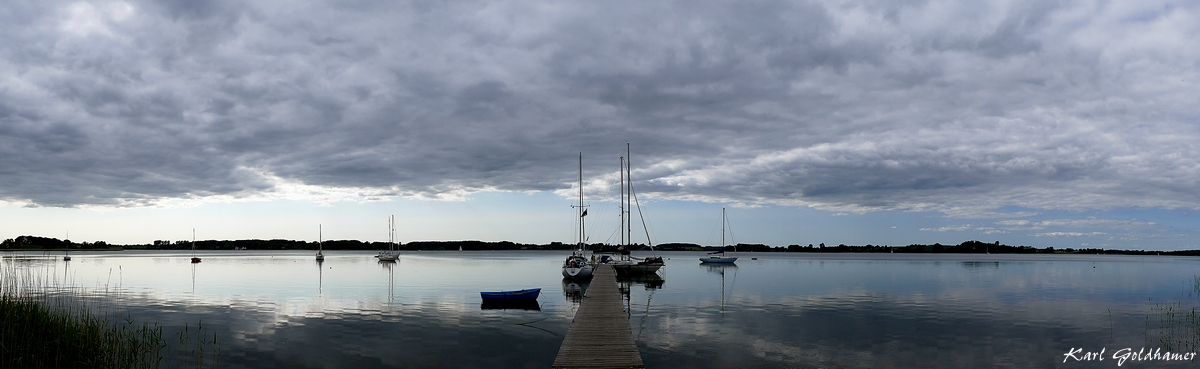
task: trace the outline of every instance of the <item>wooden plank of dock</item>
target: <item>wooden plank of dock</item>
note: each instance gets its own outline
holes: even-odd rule
[[[589,286],[564,339],[552,368],[645,368],[640,354],[634,341],[627,314],[624,310],[613,267],[606,265],[598,265],[593,274],[593,279]]]

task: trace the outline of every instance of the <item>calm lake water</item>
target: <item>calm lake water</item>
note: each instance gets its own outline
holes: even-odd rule
[[[1179,351],[1195,351],[1195,329],[1182,325],[1184,312],[1200,305],[1196,292],[1200,258],[1155,256],[819,254],[741,253],[736,266],[717,267],[698,264],[702,253],[660,252],[668,264],[657,277],[624,281],[629,322],[647,368],[870,368],[874,367],[917,368],[1080,368],[1117,367],[1117,361],[1075,361],[1063,356],[1074,348],[1110,353],[1125,348],[1162,347],[1164,342]],[[59,254],[3,253],[3,261],[53,284],[102,294],[109,309],[143,320],[160,322],[168,332],[199,323],[219,342],[218,368],[347,368],[402,367],[439,368],[550,367],[578,306],[577,293],[588,286],[563,281],[559,268],[567,252],[407,252],[394,264],[381,264],[372,257],[376,252],[329,252],[324,263],[314,262],[312,252],[202,251],[203,263],[189,264],[190,252],[126,252],[72,253],[73,261],[63,262]],[[479,292],[541,287],[540,310],[482,309]],[[1127,362],[1122,367],[1191,367],[1197,363]]]

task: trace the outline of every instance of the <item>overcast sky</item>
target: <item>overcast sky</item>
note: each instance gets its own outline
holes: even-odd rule
[[[571,240],[579,156],[582,151],[587,201],[601,213],[588,216],[592,242],[614,242],[617,166],[628,142],[632,149],[633,178],[654,242],[719,243],[720,207],[729,206],[737,242],[862,244],[957,243],[972,239],[1039,246],[1166,249],[1200,249],[1200,3],[1193,1],[939,1],[564,2],[376,1],[299,2],[194,0],[61,2],[6,1],[0,25],[0,239],[30,234],[86,241],[130,243],[197,237],[315,239],[317,224],[326,224],[327,238],[386,239],[385,216],[396,213],[402,241],[473,239],[543,242]]]

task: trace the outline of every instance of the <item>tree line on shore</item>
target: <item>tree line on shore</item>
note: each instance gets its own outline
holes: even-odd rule
[[[988,243],[972,240],[955,245],[930,244],[888,245],[845,245],[827,246],[823,243],[803,245],[771,246],[763,244],[740,244],[724,247],[724,251],[759,252],[823,253],[973,253],[1012,254],[1106,254],[1200,256],[1200,250],[1157,251],[1087,248],[1080,249],[1005,245],[998,242]],[[25,235],[0,242],[0,250],[111,250],[116,249],[139,250],[180,250],[191,249],[193,241],[155,241],[149,244],[112,245],[102,241],[76,243],[69,240]],[[466,240],[462,241],[414,241],[406,243],[397,243],[395,247],[402,251],[464,250],[469,251],[494,250],[571,250],[573,245],[560,242],[552,242],[548,244],[528,244],[505,241],[488,241]],[[195,247],[199,250],[317,250],[318,242],[277,239],[267,240],[252,239],[248,240],[195,240]],[[324,240],[322,247],[326,250],[379,250],[388,248],[387,242],[367,242],[356,240]],[[666,243],[653,246],[655,250],[668,251],[721,251],[721,246],[706,246],[689,243]],[[617,251],[620,246],[608,244],[588,244],[586,249],[594,251]],[[627,247],[632,251],[649,250],[649,245],[635,244]]]

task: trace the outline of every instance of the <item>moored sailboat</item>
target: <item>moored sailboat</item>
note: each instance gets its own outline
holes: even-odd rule
[[[318,251],[315,256],[316,261],[323,261],[325,257],[323,254],[323,245],[322,228],[320,224],[319,227],[319,238],[318,247],[319,245]]]
[[[195,254],[195,229],[193,229],[192,253],[192,256],[190,262],[193,263],[199,263],[201,262],[201,258],[197,257]]]
[[[620,178],[621,200],[620,210],[621,214],[621,232],[622,241],[616,255],[602,255],[600,259],[602,264],[611,265],[618,276],[655,273],[665,265],[662,257],[656,256],[651,256],[643,258],[636,258],[631,255],[632,237],[632,215],[631,210],[637,200],[632,186],[629,144],[627,143],[627,155],[621,158]],[[650,241],[649,233],[647,228],[646,233],[647,243],[653,252],[653,245]],[[645,229],[645,222],[643,217],[643,229]]]
[[[65,253],[63,259],[63,261],[71,261],[72,258],[69,254],[69,252],[71,244],[69,237],[69,232],[68,230],[67,235],[65,242]]]
[[[722,241],[720,250],[713,252],[709,252],[707,256],[700,258],[701,263],[718,263],[729,264],[733,263],[737,260],[737,256],[731,257],[727,257],[724,252],[725,244],[725,225],[727,224],[727,220],[725,208],[722,208],[722,236],[721,234]]]
[[[571,255],[567,256],[562,266],[562,274],[564,278],[586,279],[592,277],[595,265],[590,263],[588,259],[585,255],[586,250],[585,219],[587,212],[586,207],[583,203],[582,157],[582,153],[580,153],[579,170],[580,174],[579,179],[579,205],[573,207],[577,209],[578,231],[578,239],[576,245],[573,249]]]
[[[388,251],[380,251],[378,255],[375,256],[379,261],[392,262],[396,261],[400,255],[394,250],[395,240],[395,234],[394,215],[389,217],[389,232]]]

